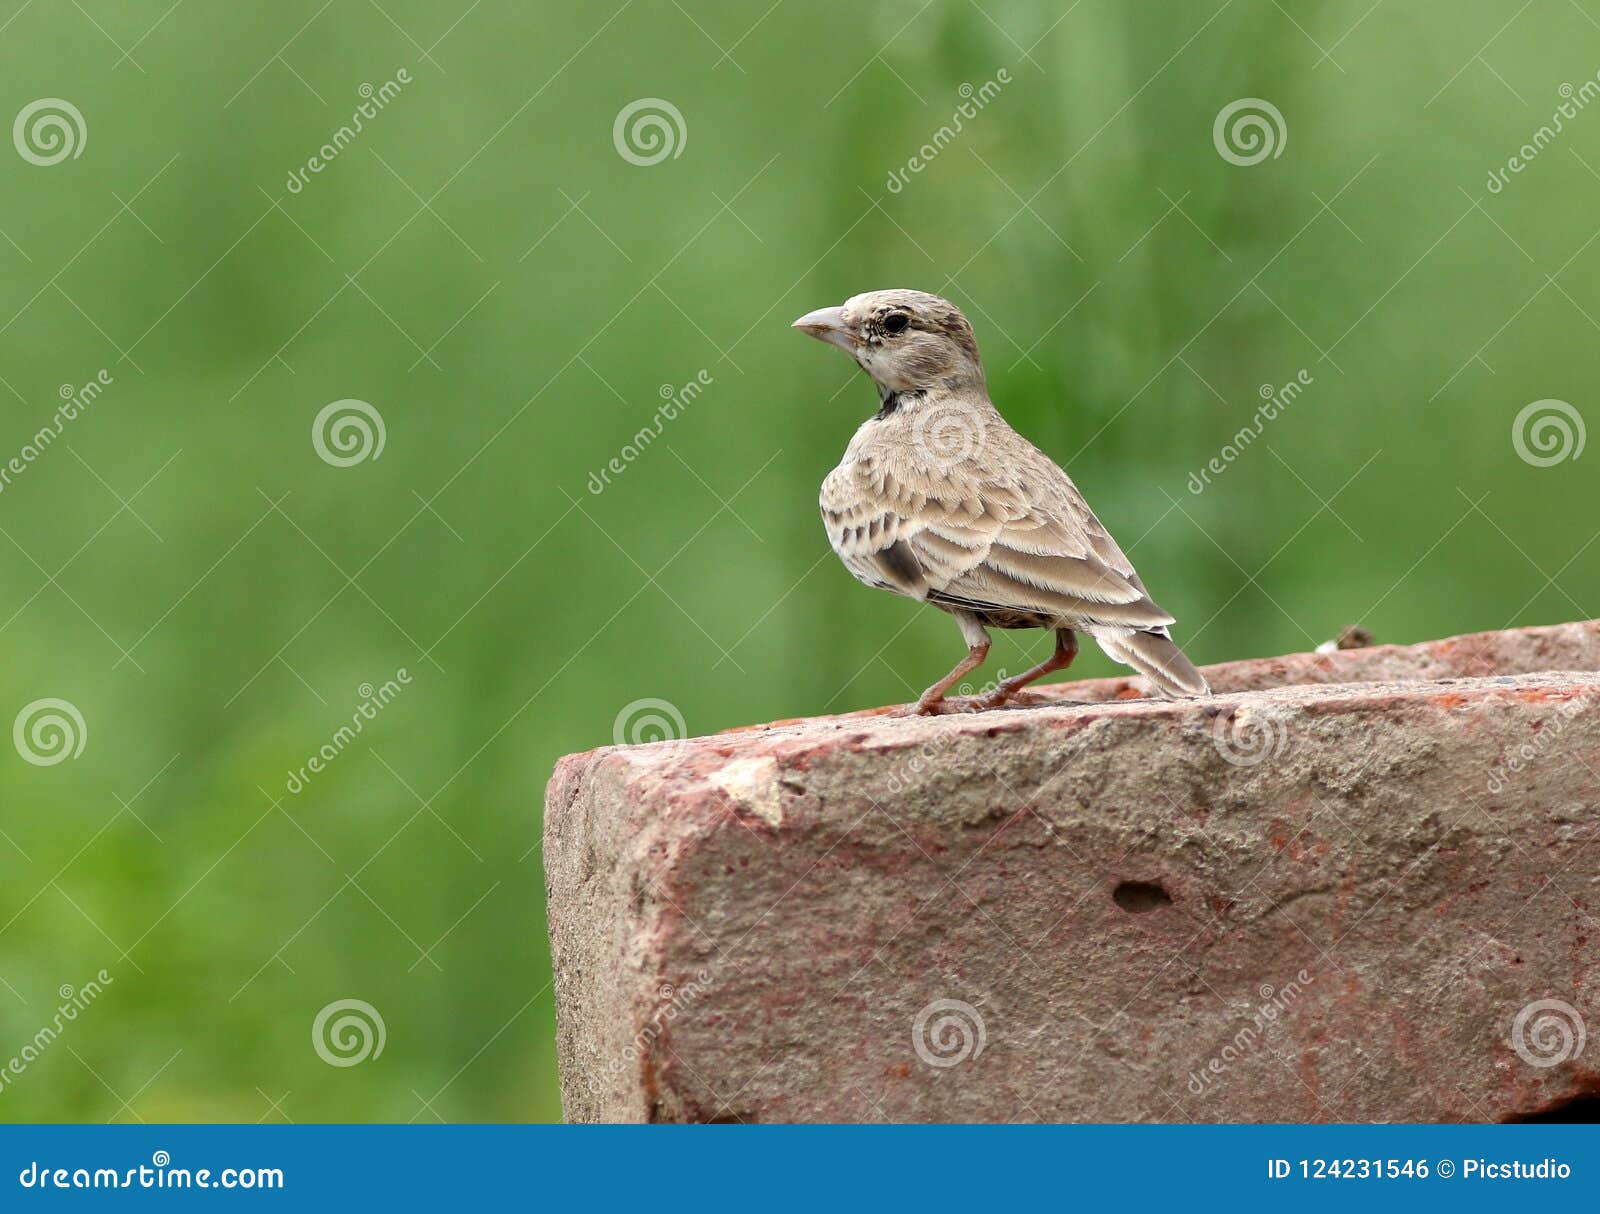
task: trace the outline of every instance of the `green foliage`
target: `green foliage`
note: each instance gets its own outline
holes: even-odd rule
[[[201,6],[137,0],[120,6],[12,5],[0,42],[5,117],[38,98],[70,99],[88,124],[82,155],[42,168],[0,146],[0,463],[53,418],[59,389],[109,373],[105,393],[0,491],[0,719],[48,696],[74,703],[89,729],[82,757],[47,767],[0,755],[0,1066],[103,967],[114,982],[35,1062],[0,1086],[0,1117],[15,1119],[503,1120],[558,1117],[539,845],[542,787],[558,755],[607,743],[630,701],[665,698],[694,730],[906,700],[949,666],[960,642],[944,616],[858,587],[828,554],[813,495],[875,398],[844,359],[788,331],[792,317],[873,287],[913,286],[948,294],[974,318],[995,398],[1014,424],[1067,465],[1202,663],[1307,648],[1357,621],[1388,642],[1595,615],[1594,482],[1583,459],[1535,468],[1513,449],[1512,421],[1528,402],[1558,397],[1593,417],[1600,111],[1582,111],[1494,195],[1485,183],[1600,66],[1600,32],[1577,4],[1508,13],[1490,3],[1001,3],[533,5],[509,2]],[[319,1009],[350,997],[380,1009],[385,1052],[356,1067],[325,1066],[309,1039]],[[613,117],[644,95],[671,100],[688,129],[680,156],[640,168],[613,148]],[[312,419],[342,397],[371,402],[387,429],[381,458],[335,468],[313,450]],[[1271,100],[1288,128],[1280,154],[1243,168],[1217,154],[1212,119],[1241,96]],[[1198,495],[1189,480],[1302,369],[1311,385]],[[288,779],[400,668],[413,680],[295,794]],[[588,483],[702,369],[712,383],[597,495]],[[287,181],[400,68],[412,79],[297,193]],[[1011,80],[896,193],[886,183],[1002,67]],[[1015,670],[1049,643],[1029,634],[997,643],[994,664]]]

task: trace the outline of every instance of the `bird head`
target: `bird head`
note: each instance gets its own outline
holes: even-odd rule
[[[792,327],[840,348],[853,357],[879,387],[881,396],[936,388],[984,390],[984,377],[972,328],[960,309],[941,297],[914,290],[892,289],[865,293],[850,298],[843,305],[814,311],[794,321]]]

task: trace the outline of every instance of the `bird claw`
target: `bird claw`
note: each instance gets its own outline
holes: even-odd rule
[[[982,698],[977,704],[978,710],[986,710],[1003,707],[1023,707],[1040,705],[1049,702],[1043,697],[1020,689],[1012,692],[995,691]]]
[[[940,697],[932,700],[921,699],[898,710],[894,715],[900,717],[914,717],[946,715],[976,711],[978,706],[968,701],[958,701]]]
[[[974,713],[1002,707],[1022,707],[1048,703],[1044,698],[1019,689],[1015,691],[995,691],[983,696],[954,699],[942,697],[930,700],[920,699],[895,711],[892,716],[903,718]]]

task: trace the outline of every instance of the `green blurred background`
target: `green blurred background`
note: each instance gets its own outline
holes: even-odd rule
[[[843,357],[789,331],[794,316],[869,288],[910,285],[950,295],[974,319],[995,398],[1015,425],[1067,465],[1203,663],[1306,649],[1355,621],[1390,642],[1599,615],[1593,456],[1538,467],[1517,455],[1512,422],[1529,402],[1554,397],[1593,417],[1600,258],[1600,105],[1578,111],[1497,194],[1486,183],[1600,66],[1600,5],[1591,0],[1119,3],[1115,0],[541,4],[493,0],[304,0],[268,6],[8,0],[0,14],[0,118],[44,97],[70,100],[87,126],[78,156],[40,166],[0,143],[0,461],[52,420],[61,387],[109,375],[103,396],[0,492],[0,724],[46,697],[70,701],[88,729],[80,757],[43,767],[7,746],[0,772],[0,1067],[103,967],[113,983],[0,1092],[3,1119],[538,1120],[559,1117],[539,844],[542,790],[556,757],[627,733],[635,700],[664,699],[692,731],[906,700],[949,666],[961,644],[945,616],[860,587],[831,558],[815,512],[815,489],[876,397]],[[386,1026],[383,1054],[350,1068],[325,1065],[310,1040],[318,1011],[343,998],[371,1003]],[[385,422],[382,457],[338,468],[313,448],[313,418],[344,397],[369,402]],[[1236,98],[1269,100],[1284,118],[1276,156],[1239,166],[1218,153],[1212,120]],[[618,154],[613,119],[640,97],[676,106],[675,155],[641,166]],[[1312,385],[1200,494],[1189,480],[1256,413],[1260,390],[1305,371]],[[288,780],[401,667],[413,680],[298,794]],[[287,181],[400,68],[411,81],[297,194]],[[597,495],[588,480],[701,371],[712,383]],[[1011,80],[896,193],[887,182],[1002,67]],[[1007,634],[994,664],[1015,669],[1046,642]]]

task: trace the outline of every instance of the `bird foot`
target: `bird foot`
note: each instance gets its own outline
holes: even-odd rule
[[[1002,707],[1022,707],[1035,706],[1049,702],[1044,697],[1020,689],[1012,692],[998,690],[983,697],[977,701],[977,710],[986,710]]]
[[[923,698],[896,711],[893,715],[899,717],[915,717],[945,715],[977,711],[977,706],[969,701],[947,699],[941,696],[933,699]]]
[[[895,710],[890,716],[905,718],[972,713],[1003,707],[1029,707],[1054,702],[1033,693],[1020,690],[1009,692],[998,690],[983,696],[952,699],[941,697],[930,699],[924,698]]]

